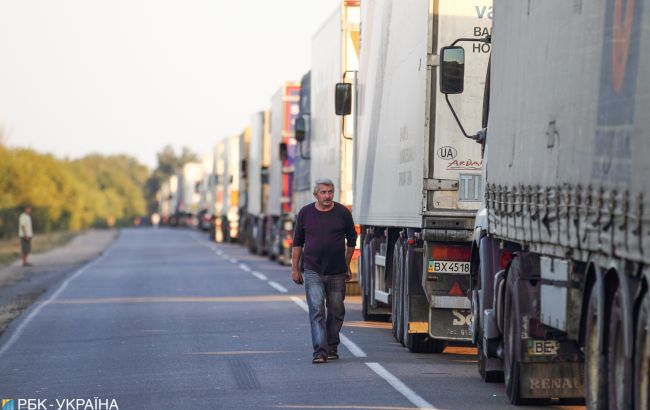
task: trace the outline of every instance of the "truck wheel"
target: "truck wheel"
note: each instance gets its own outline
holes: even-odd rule
[[[403,344],[403,325],[402,292],[401,292],[403,273],[402,241],[399,237],[395,244],[394,248],[392,266],[392,271],[393,283],[392,287],[393,293],[391,308],[392,332],[394,337],[399,343]]]
[[[600,302],[596,288],[594,287],[591,292],[587,309],[585,336],[585,367],[584,371],[585,383],[585,399],[587,408],[591,409],[602,410],[607,409],[607,363],[606,356],[599,351],[599,336],[604,329],[598,329],[598,307]]]
[[[408,260],[408,254],[403,259],[403,263],[401,287],[401,301],[403,324],[403,344],[410,352],[417,353],[442,353],[446,346],[446,341],[432,338],[428,334],[420,333],[409,333],[410,311],[410,300],[408,296],[408,288],[409,268],[411,265]]]
[[[504,378],[506,386],[506,394],[511,404],[516,405],[522,404],[520,389],[520,365],[518,360],[519,346],[519,336],[520,332],[518,328],[519,321],[516,308],[509,287],[506,292],[504,324]]]
[[[621,288],[619,287],[613,297],[610,312],[609,319],[608,346],[607,350],[608,372],[607,374],[608,384],[609,409],[626,409],[631,408],[629,388],[631,384],[630,375],[630,363],[625,359],[624,336],[625,329],[624,324],[623,297]]]
[[[482,338],[477,340],[478,360],[478,370],[480,375],[484,382],[489,383],[502,383],[504,380],[504,375],[502,371],[486,371],[486,365],[487,359],[483,351]],[[482,336],[479,334],[481,338]]]
[[[447,345],[446,341],[432,338],[428,334],[418,333],[408,333],[409,313],[409,299],[407,295],[406,286],[404,286],[406,281],[402,281],[402,286],[403,330],[403,344],[411,353],[434,353],[438,354],[443,352]]]
[[[635,409],[640,410],[650,408],[650,294],[646,294],[643,302],[640,308],[636,326],[637,332],[636,337],[634,365],[635,376],[634,385],[634,395]]]

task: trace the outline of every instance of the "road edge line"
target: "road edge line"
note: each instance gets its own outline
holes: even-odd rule
[[[365,364],[379,376],[391,385],[396,390],[401,394],[409,401],[420,409],[438,410],[435,407],[420,396],[395,376],[378,363],[374,362],[366,362]]]
[[[86,271],[91,268],[102,260],[113,251],[116,241],[98,257],[80,268],[65,280],[47,300],[39,304],[22,320],[11,334],[7,341],[0,349],[0,358],[16,343],[26,328],[41,310],[53,301],[68,287],[69,283]]]

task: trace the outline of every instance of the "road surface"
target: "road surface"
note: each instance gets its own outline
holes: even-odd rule
[[[44,408],[193,409],[248,409],[271,408],[310,409],[397,409],[420,408],[453,409],[497,409],[508,408],[502,384],[484,384],[477,373],[474,348],[456,348],[439,355],[412,354],[393,340],[387,323],[362,322],[358,296],[346,299],[346,322],[343,329],[345,343],[339,350],[342,359],[319,365],[311,364],[311,341],[303,288],[290,281],[290,270],[264,258],[250,255],[238,245],[216,244],[199,232],[188,230],[156,229],[123,230],[114,244],[99,258],[72,273],[45,293],[9,327],[0,340],[0,397],[14,400],[15,409],[27,408],[28,403]]]

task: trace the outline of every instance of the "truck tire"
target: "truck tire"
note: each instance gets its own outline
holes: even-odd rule
[[[501,371],[486,371],[486,365],[487,359],[484,353],[483,348],[482,339],[482,335],[483,334],[479,333],[477,343],[477,355],[478,371],[480,375],[484,382],[489,383],[502,383],[504,380],[504,373]]]
[[[521,365],[520,361],[522,344],[521,335],[521,311],[517,287],[517,283],[520,276],[519,267],[519,258],[514,258],[510,266],[508,275],[506,279],[504,320],[504,379],[506,386],[506,394],[510,403],[514,405],[532,404],[541,405],[548,403],[549,399],[523,399],[521,396]]]
[[[506,386],[506,394],[510,403],[514,405],[522,404],[520,389],[520,365],[518,360],[520,343],[519,338],[520,332],[518,328],[519,321],[518,318],[518,309],[513,299],[509,286],[506,291],[504,323],[504,379]]]
[[[392,265],[392,273],[393,281],[392,290],[393,295],[391,307],[392,334],[397,341],[403,345],[403,320],[402,297],[401,286],[402,288],[403,269],[402,242],[401,238],[398,238],[394,246]]]
[[[634,381],[634,405],[637,410],[650,409],[650,294],[646,293],[639,311],[636,329],[634,367],[635,380]]]
[[[432,338],[427,334],[419,333],[409,333],[410,311],[410,300],[408,294],[408,284],[410,272],[409,254],[404,257],[402,281],[401,284],[401,291],[403,327],[403,344],[411,353],[442,353],[446,346],[446,341]]]
[[[585,362],[584,366],[585,388],[585,403],[588,409],[602,410],[607,409],[608,400],[607,397],[607,362],[606,357],[599,349],[599,336],[605,329],[598,329],[598,307],[600,303],[599,296],[595,285],[591,291],[587,308],[587,312],[585,330]]]
[[[623,296],[620,285],[612,298],[610,313],[608,321],[609,325],[607,349],[608,374],[607,372],[609,407],[610,410],[619,409],[630,409],[632,404],[630,403],[631,393],[629,388],[631,385],[631,365],[625,357],[625,350]]]

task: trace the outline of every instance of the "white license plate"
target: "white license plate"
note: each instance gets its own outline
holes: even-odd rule
[[[442,261],[430,260],[428,263],[428,273],[440,273],[463,274],[470,274],[470,262],[448,261]]]
[[[528,356],[553,356],[557,355],[559,348],[559,342],[551,340],[528,340]]]

